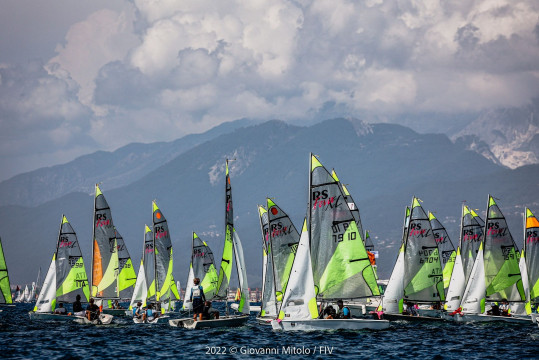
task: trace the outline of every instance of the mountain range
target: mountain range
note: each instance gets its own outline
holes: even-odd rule
[[[151,222],[151,202],[154,198],[168,220],[174,248],[174,275],[178,279],[185,282],[190,258],[191,231],[195,231],[213,250],[216,260],[220,258],[223,245],[224,218],[225,160],[231,158],[230,167],[236,229],[242,239],[251,287],[261,286],[262,256],[257,204],[265,204],[266,197],[270,197],[291,217],[297,228],[301,227],[307,206],[309,152],[315,153],[327,169],[335,168],[341,181],[347,185],[360,209],[364,228],[369,229],[379,255],[379,273],[382,278],[389,277],[401,239],[404,210],[414,195],[422,199],[425,209],[433,211],[448,230],[453,243],[457,244],[462,201],[483,213],[489,193],[496,197],[518,245],[522,245],[522,213],[524,205],[538,211],[539,165],[534,164],[511,169],[494,162],[441,134],[422,134],[397,124],[367,124],[357,119],[332,119],[310,126],[295,126],[276,120],[260,123],[244,120],[223,125],[206,133],[183,138],[170,143],[133,144],[111,153],[100,152],[79,158],[70,163],[23,174],[0,183],[0,232],[13,284],[33,281],[39,268],[46,269],[52,256],[62,214],[66,215],[77,232],[89,272],[92,226],[93,184],[103,180],[101,188],[111,208],[115,226],[123,236],[135,264],[139,263],[142,248],[144,224]]]

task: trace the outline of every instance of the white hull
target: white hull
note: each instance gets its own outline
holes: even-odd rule
[[[345,329],[348,330],[360,330],[364,329],[377,330],[381,330],[389,328],[389,320],[358,319],[310,319],[308,320],[283,320],[279,322],[277,320],[273,320],[271,324],[274,330],[293,331],[306,331],[329,330]]]
[[[433,316],[417,316],[398,314],[390,314],[384,313],[382,318],[392,321],[403,321],[424,322],[441,321],[444,319],[440,316],[437,317]]]
[[[134,323],[139,324],[160,324],[165,323],[169,320],[169,316],[165,315],[162,315],[158,317],[153,319],[150,321],[143,321],[142,319],[134,318],[133,319]]]
[[[95,320],[91,321],[86,318],[87,317],[79,316],[72,316],[74,317],[73,321],[80,324],[84,324],[103,325],[107,325],[111,323],[113,319],[113,315],[107,314],[100,314],[99,319],[100,320]]]
[[[109,314],[115,316],[123,316],[127,314],[132,315],[132,312],[130,311],[126,311],[126,309],[114,309],[106,308],[108,309],[103,309],[102,312],[104,314]]]
[[[196,321],[192,318],[188,318],[178,319],[169,320],[169,325],[175,327],[181,327],[191,329],[213,328],[226,327],[237,327],[245,325],[247,323],[249,316],[247,315],[242,315],[234,316],[220,317],[219,319],[209,320]]]
[[[250,312],[253,313],[259,313],[261,310],[261,306],[254,306],[250,305]],[[232,303],[230,306],[230,308],[237,311],[239,307],[239,304],[235,303]]]
[[[538,318],[539,320],[539,314],[535,313],[531,313],[533,314],[530,314],[532,322],[534,323],[538,323],[539,324]]]
[[[72,321],[76,318],[74,316],[49,313],[42,313],[31,311],[28,313],[31,320],[35,320],[56,321]]]
[[[513,323],[528,324],[532,323],[531,317],[527,316],[498,316],[482,314],[458,314],[451,316],[448,314],[443,314],[442,316],[444,320],[467,323],[465,322],[506,322]]]
[[[258,324],[263,325],[271,325],[271,321],[275,319],[274,317],[257,317],[256,320]]]

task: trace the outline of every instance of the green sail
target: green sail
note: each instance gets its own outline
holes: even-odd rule
[[[217,287],[218,279],[216,267],[215,268],[213,253],[210,248],[206,243],[206,242],[199,238],[197,234],[193,232],[192,245],[192,252],[191,265],[193,270],[194,278],[198,278],[201,280],[200,284],[203,288],[206,298],[210,299],[214,297],[217,291]]]
[[[269,227],[269,252],[273,266],[273,276],[275,284],[275,288],[277,301],[281,301],[287,284],[299,241],[300,235],[287,214],[272,200],[268,198],[267,203]]]
[[[407,234],[405,242],[405,247],[404,296],[406,300],[425,302],[443,301],[445,298],[442,270],[438,247],[427,215],[421,206],[418,199],[414,197],[412,202],[410,220],[408,225]]]
[[[225,195],[225,201],[226,205],[225,212],[225,239],[220,268],[217,289],[218,289],[216,298],[221,299],[226,299],[228,295],[228,291],[232,268],[233,248],[232,235],[233,237],[233,213],[232,192],[229,173],[228,160],[226,162]]]
[[[512,302],[525,301],[525,295],[519,265],[520,254],[509,231],[507,223],[493,197],[489,195],[489,201],[487,211],[487,217],[485,225],[484,248],[484,258],[486,293],[487,301],[499,301],[506,300]]]
[[[441,262],[442,268],[444,289],[446,295],[448,289],[456,257],[456,252],[454,247],[445,228],[437,218],[429,211],[429,218],[434,236],[438,247],[439,253],[441,256]]]
[[[56,264],[56,301],[59,302],[73,303],[76,299],[76,295],[81,295],[81,299],[89,300],[89,287],[87,275],[77,237],[75,232],[65,216],[63,216],[57,245],[55,266]]]
[[[380,294],[375,275],[355,220],[346,201],[340,184],[322,165],[317,158],[311,155],[311,163],[309,211],[310,239],[314,283],[318,290],[318,298],[324,299],[353,298],[369,297]]]
[[[12,299],[9,279],[7,265],[5,259],[2,243],[0,238],[0,304],[12,304]]]
[[[119,293],[120,299],[131,299],[133,293],[137,278],[132,262],[132,261],[122,236],[119,233],[116,228],[115,230],[118,249],[119,271],[118,279]]]

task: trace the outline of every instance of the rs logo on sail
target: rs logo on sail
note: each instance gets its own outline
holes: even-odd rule
[[[96,227],[99,227],[111,225],[110,219],[107,219],[107,218],[106,214],[96,214]]]

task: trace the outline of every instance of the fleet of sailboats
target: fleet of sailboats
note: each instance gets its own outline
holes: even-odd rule
[[[470,206],[462,205],[459,244],[454,247],[445,228],[432,212],[425,212],[420,199],[414,196],[405,214],[401,241],[396,261],[383,296],[379,288],[372,240],[363,227],[358,207],[345,184],[341,182],[335,171],[329,172],[312,153],[309,164],[308,210],[299,233],[286,212],[271,198],[266,198],[266,204],[257,206],[262,237],[262,287],[260,311],[255,320],[278,331],[348,329],[388,329],[390,320],[477,322],[501,321],[526,324],[537,321],[538,315],[532,312],[539,302],[539,221],[529,208],[524,209],[524,247],[520,253],[509,229],[506,220],[493,196],[489,194],[485,222]],[[235,229],[228,159],[225,164],[225,227],[222,257],[218,269],[210,246],[193,231],[191,242],[191,257],[182,311],[191,312],[190,291],[198,277],[208,301],[225,301],[225,313],[217,319],[171,318],[180,295],[180,286],[173,276],[173,249],[167,220],[154,199],[152,203],[152,226],[145,226],[142,258],[137,275],[124,240],[114,225],[110,208],[98,184],[95,188],[92,245],[91,277],[89,282],[75,230],[63,214],[55,249],[45,280],[40,287],[40,268],[36,282],[20,290],[13,301],[2,244],[0,240],[0,305],[38,300],[29,315],[31,319],[75,321],[81,323],[107,324],[112,322],[113,315],[130,315],[139,301],[144,308],[151,304],[158,313],[153,319],[132,318],[134,322],[167,323],[171,326],[194,329],[241,326],[247,323],[251,307],[242,243]],[[84,303],[91,297],[97,300],[102,312],[98,320],[90,321],[86,317],[53,313],[59,303],[73,303],[78,295]],[[353,309],[360,303],[364,313],[353,311],[351,318],[324,317],[324,308],[333,306],[339,299]],[[229,314],[228,299],[233,268],[238,274],[236,314]],[[365,314],[364,299],[378,299],[380,304],[372,316]],[[129,310],[115,308],[117,303],[130,300]]]

